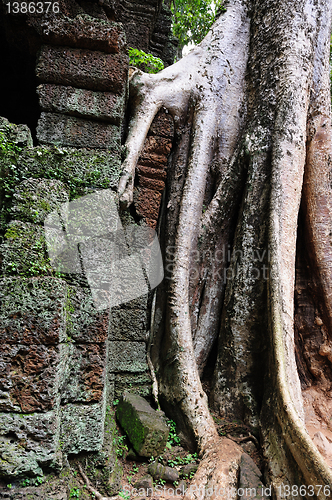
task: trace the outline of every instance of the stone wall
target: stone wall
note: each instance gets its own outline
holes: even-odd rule
[[[114,0],[114,7],[117,21],[122,22],[126,33],[128,46],[140,49],[162,59],[166,66],[173,64],[176,51],[177,43],[176,39],[171,36],[171,12],[166,2],[162,0]]]
[[[1,281],[0,294],[0,429],[0,477],[39,476],[47,468],[61,470],[68,454],[99,452],[105,447],[105,418],[108,406],[127,389],[149,396],[151,383],[146,360],[146,343],[149,326],[149,297],[145,296],[107,311],[96,311],[87,282],[83,275],[61,275],[54,270],[47,255],[43,223],[46,216],[69,201],[105,188],[116,190],[121,169],[121,131],[124,119],[128,82],[128,62],[123,27],[116,22],[100,20],[85,14],[74,18],[64,17],[37,24],[41,45],[36,64],[36,73],[39,85],[37,89],[41,111],[37,128],[38,146],[34,146],[28,126],[11,124],[4,118],[0,120],[0,170],[2,185],[0,192],[0,233],[2,237],[0,248]],[[135,223],[156,227],[166,177],[167,161],[173,138],[173,121],[165,110],[161,110],[152,126],[139,162],[135,197],[136,219],[127,211],[121,215],[124,224]],[[108,474],[115,468],[116,457],[109,453]]]

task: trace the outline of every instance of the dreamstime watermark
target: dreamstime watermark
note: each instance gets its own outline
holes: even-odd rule
[[[239,249],[231,249],[230,245],[223,245],[221,248],[214,251],[208,250],[201,251],[198,249],[191,251],[189,257],[189,277],[193,280],[204,279],[209,274],[214,282],[218,281],[224,284],[241,276],[247,281],[268,280],[269,276],[270,248],[251,248],[246,251]],[[174,246],[167,246],[165,253],[165,279],[173,279],[174,270],[177,258],[177,248]]]
[[[108,189],[85,196],[71,202],[63,203],[59,208],[48,215],[44,221],[44,225],[47,248],[51,263],[54,269],[61,273],[69,273],[84,274],[88,281],[95,307],[100,310],[127,302],[147,293],[161,282],[164,276],[162,256],[156,232],[150,228],[130,225],[123,228],[118,212],[114,193]]]

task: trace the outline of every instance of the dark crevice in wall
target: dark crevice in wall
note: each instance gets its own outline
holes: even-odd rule
[[[6,118],[11,122],[17,124],[27,124],[31,131],[35,142],[36,136],[36,128],[38,119],[40,114],[38,102],[38,97],[36,93],[37,82],[35,77],[36,47],[31,52],[31,41],[29,41],[26,28],[20,20],[9,20],[7,16],[0,16],[0,53],[1,69],[0,90],[0,115]]]

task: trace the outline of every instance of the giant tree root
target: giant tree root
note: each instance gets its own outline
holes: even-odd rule
[[[237,500],[238,471],[240,461],[243,451],[241,447],[229,439],[225,438],[221,438],[208,442],[197,471],[184,497],[184,500],[203,500],[208,497],[211,500],[219,499],[222,500]]]
[[[157,75],[134,74],[131,83],[133,113],[126,145],[128,153],[119,187],[120,200],[127,205],[132,202],[135,168],[152,120],[160,107],[165,106],[174,118],[177,136],[188,135],[187,147],[181,150],[181,139],[174,154],[177,163],[169,170],[174,175],[168,182],[170,191],[164,225],[166,245],[175,245],[173,273],[165,287],[167,297],[162,334],[156,331],[155,348],[152,354],[161,398],[167,412],[174,417],[197,446],[203,458],[186,498],[200,498],[199,487],[204,487],[205,497],[210,487],[234,487],[241,450],[235,443],[218,437],[208,408],[206,396],[202,388],[195,358],[189,300],[191,251],[199,249],[199,237],[203,222],[202,212],[211,165],[215,164],[220,178],[232,183],[233,166],[241,146],[248,159],[247,182],[239,214],[235,240],[240,256],[234,264],[242,271],[241,280],[226,283],[230,309],[222,312],[221,325],[228,315],[231,341],[225,345],[225,328],[221,331],[219,352],[228,351],[217,362],[215,390],[222,410],[227,398],[228,411],[234,409],[234,399],[243,399],[242,407],[256,404],[253,387],[245,386],[255,368],[254,348],[250,330],[255,329],[262,343],[267,344],[266,322],[270,332],[269,359],[266,365],[263,430],[266,455],[270,461],[269,472],[278,498],[278,479],[304,481],[306,485],[332,485],[331,472],[310,439],[304,425],[301,391],[295,360],[293,323],[296,232],[306,154],[306,128],[313,74],[317,74],[316,62],[328,76],[328,64],[315,59],[315,53],[322,53],[318,38],[328,44],[332,7],[329,0],[283,0],[277,3],[271,0],[229,0],[226,12],[215,24],[203,42],[185,58]],[[269,314],[265,324],[252,324],[252,317],[259,311],[251,306],[257,299],[251,271],[250,249],[262,241],[257,239],[259,224],[266,226],[271,250],[270,277],[260,291],[259,300],[267,297]],[[226,197],[219,194],[217,186],[206,212],[213,216],[215,205],[221,204]],[[265,187],[255,193],[269,202],[252,204],[250,198],[254,184]],[[327,497],[323,489],[307,496]],[[327,282],[331,279],[324,266],[320,269]],[[243,350],[251,351],[243,365]],[[247,61],[249,77],[246,81]],[[198,492],[192,492],[195,484]]]

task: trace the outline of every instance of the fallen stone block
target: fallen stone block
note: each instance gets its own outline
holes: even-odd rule
[[[116,415],[118,420],[128,437],[136,452],[141,456],[148,457],[160,455],[164,450],[168,438],[169,430],[162,415],[155,411],[148,403],[145,399],[139,396],[125,392],[117,407]]]
[[[119,127],[115,125],[102,123],[69,116],[52,113],[46,113],[42,112],[38,121],[37,130],[37,137],[40,142],[44,144],[51,144],[81,148],[99,148],[111,150],[118,153],[120,149],[120,131]]]
[[[102,52],[80,49],[63,48],[47,46],[43,46],[40,53],[36,68],[36,75],[41,83],[47,83],[56,84],[98,91],[121,93],[125,91],[127,83],[128,61],[128,56],[124,54],[106,54]]]
[[[95,92],[90,90],[80,89],[58,85],[45,84],[37,86],[37,92],[39,96],[39,103],[42,110],[46,111],[66,114],[79,117],[90,118],[100,121],[104,121],[119,125],[122,120],[124,112],[124,97],[110,92]]]
[[[177,470],[173,468],[167,466],[163,466],[163,465],[157,462],[154,462],[150,464],[148,468],[148,472],[151,474],[154,479],[162,479],[168,482],[172,482],[180,480],[179,479],[179,474]]]
[[[134,484],[134,488],[139,489],[150,489],[152,492],[153,486],[153,478],[151,475],[147,474],[142,477],[136,482]]]

